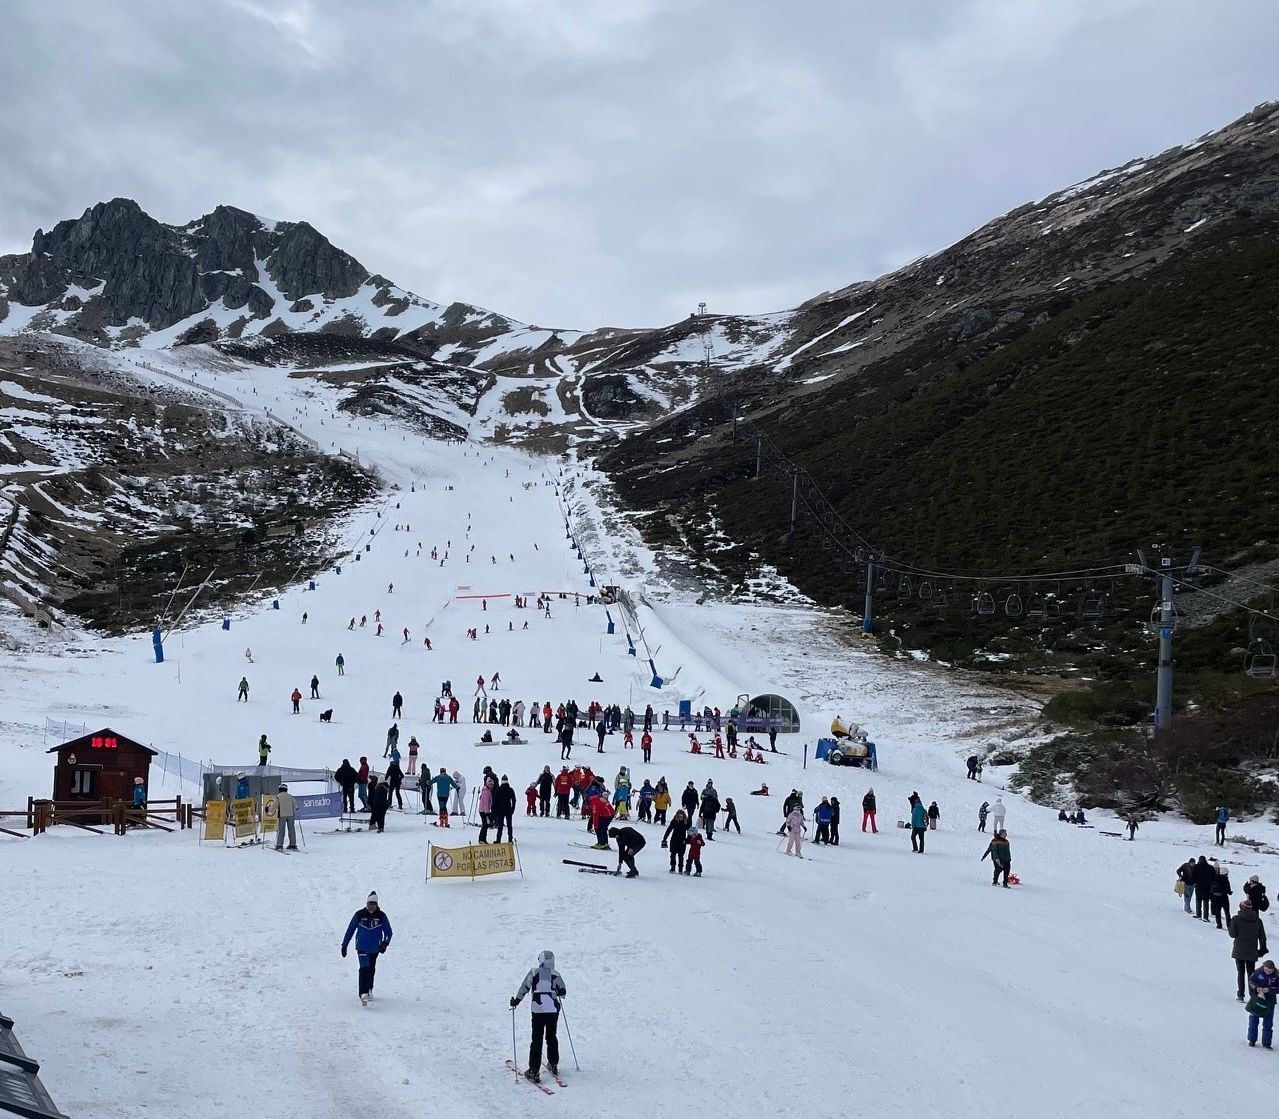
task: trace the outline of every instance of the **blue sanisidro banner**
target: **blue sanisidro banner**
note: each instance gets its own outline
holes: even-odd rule
[[[342,807],[342,795],[340,791],[331,793],[296,796],[297,819],[302,820],[331,818],[340,816]]]

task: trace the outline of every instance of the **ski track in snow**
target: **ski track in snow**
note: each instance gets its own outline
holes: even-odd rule
[[[417,734],[426,766],[462,769],[472,788],[488,763],[522,789],[559,751],[534,731],[527,746],[476,748],[475,726],[432,727],[429,707],[440,679],[452,679],[466,719],[475,676],[499,670],[510,698],[604,700],[675,709],[678,698],[700,694],[726,710],[739,692],[778,691],[798,703],[805,726],[766,767],[685,754],[680,732],[658,733],[651,767],[610,736],[603,757],[579,743],[573,759],[599,764],[610,784],[620,764],[679,789],[709,779],[736,802],[744,831],[707,845],[702,880],[670,877],[652,828],[637,882],[577,873],[562,864],[585,834],[574,824],[516,816],[523,877],[424,883],[427,841],[475,839],[474,828],[440,833],[392,809],[386,834],[337,833],[332,822],[305,823],[305,852],[294,855],[197,843],[196,833],[96,836],[66,828],[26,842],[0,838],[6,885],[0,907],[6,938],[3,1003],[60,1107],[78,1119],[181,1115],[204,1119],[247,1105],[281,1119],[345,1119],[365,1108],[391,1119],[438,1111],[459,1119],[542,1112],[596,1117],[605,1109],[674,1114],[705,1098],[729,1115],[890,1115],[923,1108],[948,1116],[1101,1113],[1146,1117],[1200,1114],[1223,1098],[1263,1098],[1274,1072],[1270,1056],[1246,1049],[1226,935],[1185,917],[1172,890],[1174,869],[1208,832],[1174,821],[1147,823],[1131,845],[1102,834],[1118,825],[1098,812],[1093,831],[1057,823],[1054,812],[1005,796],[1018,890],[992,889],[975,810],[1000,792],[998,770],[983,785],[963,780],[962,758],[978,746],[1033,733],[1034,705],[926,665],[890,661],[836,635],[853,628],[841,614],[801,606],[696,604],[651,583],[652,557],[621,558],[626,532],[604,543],[609,565],[629,572],[660,669],[679,678],[659,695],[620,634],[606,635],[604,610],[554,598],[551,620],[493,598],[487,611],[462,595],[588,590],[581,562],[569,549],[553,480],[571,488],[575,518],[608,527],[579,468],[500,447],[432,444],[391,424],[333,412],[323,384],[224,361],[193,378],[196,357],[159,353],[155,377],[222,393],[289,423],[325,447],[355,447],[400,489],[349,518],[344,569],[235,613],[231,630],[196,624],[167,638],[165,665],[153,664],[149,636],[45,635],[6,615],[30,648],[3,654],[0,807],[50,792],[45,717],[116,730],[174,753],[251,767],[257,734],[269,733],[275,764],[335,767],[344,756],[380,764],[393,690],[405,693],[400,743]],[[561,1027],[566,1088],[552,1101],[511,1082],[509,997],[541,948],[553,948],[569,988],[568,1023],[583,1069],[576,1071]],[[375,888],[396,930],[369,1010],[357,1006],[354,959],[337,954],[346,921]],[[779,854],[780,801],[790,788],[841,797],[843,846]],[[835,713],[868,727],[883,767],[874,775],[801,760]],[[912,789],[941,804],[942,822],[921,858],[896,826]],[[1273,877],[1273,858],[1228,845],[1235,896],[1249,872]],[[872,783],[879,798],[879,835],[859,831],[861,796]],[[322,698],[289,715],[288,693],[319,673]],[[194,787],[154,770],[152,796],[194,795]],[[1238,830],[1273,842],[1277,828],[1249,821]],[[523,1063],[528,1039],[527,1003],[516,1014]],[[248,672],[251,703],[234,703],[236,680]],[[471,643],[463,629],[488,622],[496,631]],[[428,556],[452,540],[444,569]],[[372,615],[381,608],[387,634],[374,637]],[[369,628],[348,632],[348,618],[364,614]],[[747,795],[763,780],[775,796]]]

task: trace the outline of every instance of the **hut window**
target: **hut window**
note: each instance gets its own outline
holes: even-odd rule
[[[71,787],[71,793],[75,796],[91,796],[93,792],[95,771],[88,769],[81,768],[73,771]]]

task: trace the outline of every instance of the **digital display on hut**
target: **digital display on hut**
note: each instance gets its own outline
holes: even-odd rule
[[[92,736],[91,743],[92,748],[101,749],[113,749],[118,748],[118,739],[114,736]]]

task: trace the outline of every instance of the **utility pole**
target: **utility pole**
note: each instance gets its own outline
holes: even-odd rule
[[[869,558],[866,564],[866,586],[862,627],[863,633],[872,633],[874,625],[874,597],[875,575],[875,559]]]
[[[790,534],[794,533],[796,524],[798,507],[798,492],[800,471],[797,469],[792,472],[792,499],[790,519]]]
[[[760,478],[762,463],[762,435],[757,433],[757,446],[756,451],[755,474],[756,479]]]

